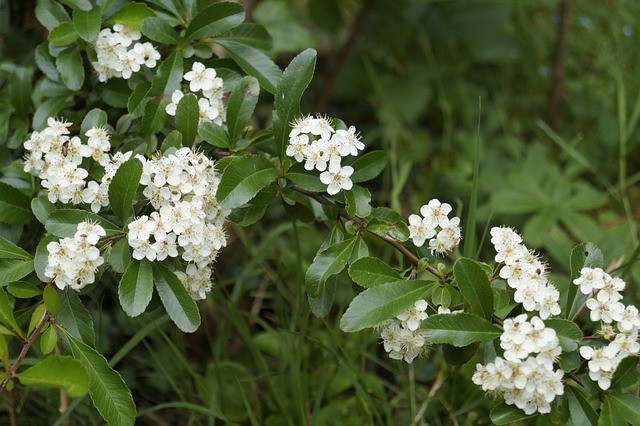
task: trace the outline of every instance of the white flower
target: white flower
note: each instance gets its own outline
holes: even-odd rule
[[[428,314],[425,312],[428,307],[427,301],[420,299],[415,302],[413,306],[397,316],[397,319],[401,320],[403,326],[411,331],[414,331],[418,329],[422,320],[428,318]]]
[[[205,91],[213,89],[214,84],[214,80],[216,77],[216,71],[212,68],[206,68],[201,62],[194,62],[192,66],[192,70],[184,74],[184,79],[190,82],[189,88],[191,92],[197,92],[201,90]]]
[[[580,286],[580,290],[583,294],[587,294],[591,293],[595,289],[600,289],[604,287],[605,283],[605,272],[600,268],[582,268],[580,272],[580,277],[576,278],[573,283]]]
[[[333,195],[337,194],[341,189],[348,190],[352,188],[353,184],[350,178],[354,171],[354,169],[350,166],[345,166],[341,168],[339,164],[333,163],[329,165],[329,170],[320,174],[320,181],[324,184],[328,185],[327,192],[328,194]]]
[[[427,204],[422,206],[420,210],[421,213],[427,221],[430,227],[435,228],[437,225],[443,228],[448,226],[449,222],[448,214],[452,211],[451,206],[447,203],[442,203],[436,199],[432,199]]]
[[[168,115],[175,116],[177,107],[178,104],[184,95],[184,93],[180,90],[175,90],[172,94],[171,99],[171,103],[170,103],[165,107],[165,111],[166,111]]]
[[[410,237],[415,245],[417,247],[421,247],[427,239],[433,238],[436,234],[436,229],[428,226],[430,222],[427,220],[415,214],[411,214],[408,219],[409,224],[408,228],[410,232]]]

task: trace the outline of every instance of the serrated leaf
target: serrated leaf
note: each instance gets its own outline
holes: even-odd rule
[[[59,73],[62,83],[71,90],[78,91],[82,88],[85,77],[85,73],[82,58],[78,47],[71,49],[67,49],[61,52],[56,59],[56,67]]]
[[[164,96],[170,98],[173,92],[180,88],[181,82],[183,75],[183,58],[179,51],[175,51],[159,65],[152,81],[151,87],[147,95],[149,97],[157,97]]]
[[[258,81],[254,77],[248,76],[241,79],[239,83],[235,86],[230,95],[227,104],[227,112],[226,121],[227,127],[231,140],[235,142],[242,134],[249,121],[257,103],[260,89]]]
[[[49,32],[62,22],[71,20],[63,6],[54,0],[39,0],[35,10],[35,14],[38,20]]]
[[[277,85],[274,98],[273,128],[276,151],[281,162],[284,158],[289,135],[291,128],[291,124],[300,113],[300,102],[303,94],[313,77],[317,56],[317,52],[312,49],[307,49],[295,57],[290,63],[282,74],[282,77]]]
[[[610,389],[622,389],[637,383],[638,381],[638,356],[628,356],[621,360],[616,369],[611,380],[611,385]]]
[[[60,388],[64,389],[70,397],[78,397],[86,394],[89,389],[89,377],[83,365],[78,361],[70,357],[58,356],[50,356],[41,360],[31,367],[18,374],[17,377],[23,385],[37,385]],[[55,328],[49,327],[53,332],[55,336]]]
[[[101,354],[73,336],[67,334],[73,357],[83,365],[89,375],[89,392],[94,405],[100,414],[109,424],[121,426],[133,425],[136,417],[136,408],[130,391],[121,376],[109,366],[108,362]]]
[[[171,45],[175,45],[179,43],[179,37],[176,31],[167,21],[162,18],[152,17],[147,17],[142,21],[141,28],[141,32],[148,38],[159,43]]]
[[[493,294],[489,280],[482,267],[476,262],[470,259],[465,258],[461,258],[454,264],[453,271],[455,280],[462,295],[469,303],[473,312],[488,320],[493,316]]]
[[[337,274],[343,270],[346,266],[351,257],[355,244],[355,237],[330,246],[326,249],[317,253],[312,262],[305,275],[306,290],[310,297],[317,297],[323,293],[326,280],[331,276]]]
[[[387,162],[387,157],[386,152],[380,150],[376,151],[372,151],[358,157],[351,165],[354,169],[354,173],[350,176],[353,183],[358,183],[370,180],[376,177],[386,168]]]
[[[114,213],[124,222],[134,214],[133,203],[136,192],[139,186],[143,168],[142,163],[136,158],[131,158],[119,166],[108,188],[108,193],[110,206]]]
[[[19,327],[16,321],[14,316],[13,307],[10,302],[9,297],[2,287],[0,287],[0,321],[20,336],[23,336],[22,332]]]
[[[0,182],[0,222],[8,224],[22,224],[30,222],[33,217],[30,206],[30,198],[17,189],[3,182]]]
[[[313,297],[307,293],[309,305],[313,314],[318,318],[324,318],[329,313],[334,302],[336,290],[337,278],[336,276],[331,276],[326,282],[322,292],[317,297]]]
[[[244,204],[250,200],[262,189],[269,185],[278,176],[278,172],[272,163],[262,156],[258,155],[248,155],[233,159],[227,166],[222,174],[216,195],[219,203],[222,208],[230,209],[238,207]]]
[[[403,280],[403,278],[399,273],[386,263],[377,257],[363,257],[352,263],[348,271],[349,275],[355,283],[365,288],[370,288],[387,283]]]
[[[424,296],[433,283],[421,280],[405,281],[404,280],[384,284],[365,290],[353,299],[340,321],[340,328],[346,332],[353,332],[374,326],[385,320],[395,317],[411,306],[417,300]]]
[[[183,96],[180,100],[176,108],[175,121],[176,130],[178,130],[182,135],[182,139],[184,146],[190,147],[193,145],[198,129],[200,111],[197,98],[194,94],[190,93]]]
[[[154,98],[155,99],[150,99],[146,102],[142,118],[142,129],[145,134],[150,135],[157,133],[162,129],[165,124],[167,116],[165,109],[166,101]]]
[[[95,40],[100,30],[102,12],[101,7],[93,7],[86,11],[79,9],[74,9],[72,16],[73,16],[73,22],[77,33],[84,41],[91,42]]]
[[[191,21],[188,26],[185,34],[186,40],[192,40],[206,37],[211,38],[216,36],[237,26],[243,22],[245,17],[244,9],[240,4],[228,2],[221,2],[212,4],[199,12]]]
[[[66,46],[71,44],[77,40],[79,36],[73,23],[68,21],[66,22],[62,22],[49,32],[48,38],[49,42],[55,45],[60,46]]]
[[[217,43],[223,46],[229,55],[240,67],[245,72],[249,75],[255,77],[266,91],[272,94],[276,91],[278,83],[283,75],[280,69],[271,58],[261,51],[250,46],[233,41],[227,40],[216,40]]]
[[[218,36],[216,36],[216,40],[228,40],[251,46],[255,48],[267,51],[271,49],[273,45],[272,38],[265,28],[261,25],[253,23],[241,23],[241,24],[225,33]]]
[[[345,192],[346,210],[351,215],[363,218],[368,216],[371,212],[371,205],[370,207],[371,195],[367,188],[356,185],[354,185],[351,190]]]
[[[581,341],[583,337],[581,329],[574,322],[558,318],[550,318],[543,321],[545,326],[552,328],[556,331],[557,337],[559,338],[561,349],[562,347],[563,352],[571,352],[578,349],[578,345]]]
[[[608,395],[604,402],[610,401],[612,411],[617,414],[613,414],[617,419],[621,417],[627,422],[635,426],[640,425],[640,398],[636,395],[625,393],[617,393]]]
[[[59,74],[55,66],[55,60],[49,52],[48,47],[48,43],[40,43],[35,50],[35,61],[39,69],[51,80],[55,82],[59,81]]]
[[[601,410],[598,417],[598,426],[625,426],[629,424],[627,422],[622,415],[621,410],[617,407],[614,408],[614,403],[612,403],[612,399],[610,397],[606,397],[601,406]]]
[[[307,171],[302,164],[294,164],[287,172],[285,176],[290,180],[301,188],[309,191],[318,192],[326,192],[327,186],[320,181],[319,174],[315,171]]]
[[[490,418],[492,422],[496,425],[509,425],[524,420],[533,416],[534,415],[528,415],[518,408],[512,405],[509,405],[503,402],[493,408],[490,413]]]
[[[143,81],[137,84],[134,88],[131,94],[128,99],[127,104],[127,109],[129,113],[133,115],[137,115],[138,108],[141,104],[145,98],[150,89],[151,85],[149,82]]]
[[[12,242],[5,238],[0,235],[0,259],[15,259],[28,260],[34,257],[29,253]]]
[[[421,328],[423,329],[425,338],[433,343],[445,343],[459,347],[466,346],[472,343],[489,341],[499,337],[503,331],[500,328],[481,317],[475,314],[461,312],[454,314],[435,314],[422,321]]]
[[[134,317],[143,313],[151,300],[153,292],[153,271],[150,263],[144,259],[141,261],[133,260],[129,265],[121,279],[118,289],[120,304],[127,315]]]
[[[77,230],[77,226],[80,222],[87,221],[97,223],[104,228],[108,236],[114,235],[123,233],[119,227],[101,216],[94,213],[82,210],[72,209],[59,209],[54,211],[49,215],[45,224],[45,229],[55,236],[63,238],[68,237],[70,238],[74,236]]]
[[[16,281],[26,276],[34,270],[34,260],[0,259],[0,286],[4,286],[10,282]]]
[[[568,397],[571,419],[575,424],[584,425],[590,425],[595,426],[597,423],[598,416],[593,408],[589,403],[587,399],[580,390],[573,386],[565,386],[565,391]]]
[[[69,288],[62,292],[60,297],[61,305],[60,311],[56,319],[56,323],[62,326],[64,330],[91,347],[95,347],[95,335],[92,318],[88,311],[83,304],[76,292]]]
[[[166,310],[172,320],[181,331],[189,333],[195,332],[199,326],[201,320],[197,305],[189,294],[184,286],[174,273],[170,271],[162,264],[155,262],[153,264],[153,272],[155,283],[155,287]]]
[[[134,29],[139,30],[144,19],[148,17],[154,17],[156,16],[155,12],[144,3],[136,2],[132,2],[126,4],[119,10],[109,17],[107,22],[124,24]]]
[[[213,122],[207,121],[200,124],[198,131],[198,133],[203,140],[211,145],[222,148],[230,148],[230,143],[229,136],[226,130],[222,127]]]

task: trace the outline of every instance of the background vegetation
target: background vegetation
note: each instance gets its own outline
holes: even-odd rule
[[[282,68],[300,51],[310,46],[319,50],[317,72],[303,100],[302,111],[325,113],[357,126],[367,147],[386,150],[390,166],[370,187],[374,205],[388,205],[406,216],[434,197],[458,207],[463,225],[472,182],[476,138],[480,137],[479,239],[489,225],[504,224],[521,229],[528,247],[538,247],[556,272],[568,272],[570,248],[580,241],[594,241],[605,254],[605,264],[615,267],[632,257],[638,243],[639,160],[640,76],[640,4],[633,0],[582,2],[547,0],[487,1],[361,0],[243,1],[249,19],[265,26],[274,38],[273,57]],[[248,228],[229,225],[230,244],[220,255],[216,269],[216,289],[200,306],[204,323],[195,335],[183,335],[157,310],[132,320],[117,307],[117,281],[94,287],[88,298],[96,330],[96,346],[118,370],[132,390],[142,424],[360,425],[365,424],[487,424],[491,400],[469,380],[477,359],[457,368],[445,365],[439,350],[410,366],[390,360],[370,331],[348,334],[339,331],[338,321],[352,295],[349,285],[338,286],[335,307],[326,319],[312,317],[304,291],[304,273],[329,230],[324,224],[289,219],[282,206],[275,203],[263,219]],[[35,1],[0,0],[0,180],[10,181],[22,173],[12,161],[22,156],[22,142],[28,137],[30,121],[20,119],[11,100],[17,87],[11,81],[18,66],[28,83],[36,72],[34,51],[48,35],[35,18]],[[11,409],[24,424],[101,423],[88,398],[72,400],[70,417],[60,417],[58,391],[45,390],[34,393],[3,393],[0,423],[6,423]],[[630,296],[637,300],[640,267],[624,268]],[[268,127],[271,118],[258,107],[256,127]],[[12,226],[0,225],[0,233],[9,239],[16,231]],[[78,99],[79,107],[90,109],[91,99]],[[260,101],[269,106],[273,100],[264,92]],[[32,96],[29,85],[22,96]]]

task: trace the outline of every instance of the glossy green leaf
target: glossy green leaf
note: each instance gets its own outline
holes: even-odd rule
[[[38,20],[47,30],[51,31],[62,22],[69,21],[71,18],[61,4],[54,0],[39,0],[35,10],[35,14]]]
[[[17,189],[3,182],[0,182],[0,222],[8,224],[22,224],[30,222],[33,217],[30,206],[30,198]]]
[[[71,335],[67,334],[73,357],[83,365],[89,375],[89,392],[94,405],[102,417],[111,425],[125,426],[135,424],[136,408],[131,393],[126,384],[119,374],[110,367],[106,359],[94,349]]]
[[[616,393],[607,395],[605,403],[609,402],[613,419],[618,421],[623,420],[622,424],[631,424],[634,426],[640,425],[640,399],[637,395],[626,393]],[[604,406],[601,415],[606,414]]]
[[[101,7],[93,7],[86,11],[79,9],[74,9],[72,16],[73,16],[73,24],[78,35],[84,40],[88,42],[91,42],[95,40],[100,30],[102,13]]]
[[[45,224],[48,217],[56,208],[54,204],[49,201],[47,196],[43,194],[31,200],[31,209],[36,218],[40,223]]]
[[[140,30],[143,20],[148,17],[155,17],[156,15],[154,11],[145,4],[140,2],[131,2],[126,4],[119,10],[109,17],[108,22],[115,23],[121,23],[137,30]]]
[[[52,352],[55,348],[58,342],[58,337],[56,329],[53,325],[49,325],[40,336],[40,347],[42,354],[46,355]]]
[[[399,273],[386,263],[377,257],[364,257],[353,262],[349,268],[349,275],[355,283],[365,288],[370,288],[391,282],[401,281],[403,278]]]
[[[0,322],[21,336],[23,335],[16,321],[14,316],[13,307],[10,301],[9,297],[5,291],[4,288],[0,287]]]
[[[638,356],[629,355],[621,360],[616,368],[611,381],[611,385],[610,389],[623,389],[634,384],[638,383],[640,378],[638,370]]]
[[[34,258],[34,266],[36,274],[39,280],[43,282],[50,282],[52,279],[44,275],[45,269],[48,263],[48,253],[47,246],[50,242],[59,240],[56,236],[49,234],[45,234],[41,239],[36,248],[36,252]]]
[[[51,80],[56,82],[59,81],[59,74],[55,66],[55,59],[51,55],[48,48],[48,43],[40,43],[35,50],[35,61],[39,69]]]
[[[377,151],[372,151],[358,157],[351,165],[354,169],[354,173],[350,176],[353,183],[358,183],[368,181],[376,177],[385,169],[388,162],[386,152],[379,150]]]
[[[302,164],[294,164],[287,172],[285,176],[290,180],[301,188],[309,191],[318,192],[326,192],[327,186],[320,181],[318,172],[314,170],[312,171],[307,171]]]
[[[472,312],[477,314],[485,319],[490,320],[493,314],[493,294],[489,280],[482,267],[475,261],[465,258],[461,258],[454,264],[453,271],[455,280],[462,295],[470,304]]]
[[[153,272],[156,289],[165,308],[170,317],[177,327],[184,332],[190,333],[196,331],[200,324],[200,314],[197,306],[195,302],[189,294],[184,286],[174,273],[169,270],[161,263],[153,262]]]
[[[175,45],[179,43],[180,39],[175,29],[163,18],[151,17],[147,17],[142,21],[141,28],[141,32],[148,38],[159,43],[171,45]]]
[[[69,99],[62,97],[55,97],[57,98],[52,98],[45,101],[37,107],[32,122],[32,128],[37,131],[40,131],[47,127],[47,118],[57,116],[60,111],[69,101]],[[0,194],[2,194],[2,190],[0,190]]]
[[[68,21],[61,23],[57,26],[49,33],[48,38],[49,42],[55,45],[60,46],[66,46],[71,44],[77,40],[79,36],[73,23]]]
[[[434,283],[421,280],[406,281],[402,280],[383,284],[365,290],[353,299],[340,321],[340,328],[346,332],[353,332],[374,326],[385,320],[395,317],[414,304],[416,300],[422,298]]]
[[[272,59],[263,52],[250,46],[233,41],[227,40],[216,40],[217,43],[224,47],[228,54],[240,67],[245,72],[249,75],[255,77],[266,91],[273,94],[283,74],[279,67],[274,63]]]
[[[184,145],[189,147],[193,145],[198,129],[200,111],[197,98],[194,94],[190,93],[182,97],[177,105],[175,117],[175,127],[182,135],[182,140]]]
[[[92,127],[101,127],[107,124],[108,117],[106,112],[98,108],[94,108],[87,113],[84,118],[81,124],[80,133],[83,137]]]
[[[127,104],[127,109],[129,114],[138,116],[139,112],[138,113],[138,108],[143,102],[145,100],[146,96],[150,89],[151,85],[150,83],[145,81],[141,81],[135,86],[128,99]]]
[[[317,52],[313,49],[307,49],[295,57],[290,63],[283,73],[276,90],[274,98],[273,128],[276,151],[281,162],[284,158],[289,135],[291,128],[291,124],[300,114],[300,102],[303,94],[313,77],[317,56]]]
[[[150,262],[144,259],[142,261],[134,260],[130,262],[120,281],[118,289],[120,304],[127,315],[134,317],[139,315],[145,311],[152,297],[153,291],[153,271]]]
[[[60,294],[61,308],[56,320],[57,324],[61,325],[66,331],[71,334],[74,338],[79,339],[87,345],[95,347],[95,335],[92,318],[88,311],[83,304],[75,290],[67,289]]]
[[[175,51],[159,65],[152,80],[152,84],[147,96],[152,97],[159,97],[163,96],[170,98],[173,92],[180,88],[181,83],[183,76],[183,58],[179,51]]]
[[[82,58],[78,47],[71,49],[67,49],[61,52],[56,59],[56,67],[59,73],[62,83],[71,90],[76,91],[80,90],[84,84],[85,74]]]
[[[221,177],[216,196],[222,208],[232,209],[241,206],[249,201],[262,189],[269,185],[278,176],[278,172],[272,163],[262,156],[256,155],[250,155],[234,158],[225,169]]]
[[[121,78],[113,78],[104,83],[100,83],[96,84],[97,93],[103,102],[108,105],[115,108],[126,108],[130,96],[132,92],[128,85],[128,81]]]
[[[92,9],[94,7],[92,4],[91,0],[60,0],[60,1],[73,9],[79,9],[84,11],[88,11]]]
[[[269,50],[272,48],[273,44],[272,38],[265,28],[261,25],[253,23],[243,23],[229,31],[216,37],[216,41],[223,40],[232,41],[251,46],[258,49]]]
[[[45,304],[42,303],[37,305],[35,309],[32,313],[27,331],[27,335],[31,335],[37,327],[46,322],[47,308]]]
[[[142,119],[142,129],[145,134],[149,135],[157,133],[164,127],[167,117],[165,109],[167,102],[160,99],[154,98],[145,103]]]
[[[370,203],[371,199],[371,195],[368,189],[357,185],[354,185],[351,190],[345,191],[346,211],[353,216],[364,218],[368,216],[371,212],[371,208]]]
[[[108,261],[115,272],[120,273],[124,273],[129,264],[131,260],[130,248],[128,242],[126,238],[122,238],[114,244],[111,249],[110,254]]]
[[[235,141],[240,138],[249,122],[257,103],[260,90],[259,82],[253,77],[248,76],[241,79],[239,83],[235,86],[230,95],[227,104],[227,112],[226,121],[228,132],[232,141]]]
[[[185,35],[187,40],[191,40],[200,39],[205,37],[212,38],[239,25],[244,21],[245,15],[243,7],[239,3],[225,2],[211,4],[202,10],[192,19],[187,28]]]
[[[23,385],[37,385],[61,388],[65,390],[70,397],[78,397],[86,394],[89,389],[89,377],[83,365],[78,361],[70,357],[58,356],[50,356],[41,360],[31,367],[18,374],[17,377]]]
[[[305,275],[305,281],[307,292],[311,297],[317,297],[324,292],[325,283],[330,276],[337,274],[343,270],[346,266],[351,257],[355,244],[355,237],[330,246],[326,249],[317,253],[312,262]]]
[[[583,334],[579,326],[574,323],[574,322],[558,318],[551,318],[544,320],[545,326],[552,328],[555,330],[560,342],[563,352],[571,352],[577,350],[580,343],[583,337]]]
[[[514,405],[509,405],[503,402],[493,408],[490,413],[490,418],[492,422],[496,425],[510,425],[515,423],[526,419],[532,417],[532,415],[528,415]]]
[[[459,347],[466,346],[475,342],[482,342],[492,340],[500,336],[502,332],[500,328],[481,317],[475,314],[467,313],[457,313],[455,314],[439,314],[433,315],[423,321],[421,325],[425,336],[431,343],[445,343]]]
[[[336,290],[337,278],[336,276],[332,276],[326,281],[322,291],[317,297],[313,297],[308,294],[308,302],[312,313],[318,318],[324,318],[329,313],[334,302]]]
[[[43,299],[44,303],[51,314],[55,317],[60,313],[61,304],[60,297],[57,288],[49,285],[44,288],[43,295]]]
[[[19,280],[26,276],[34,270],[34,260],[5,259],[0,259],[0,286],[4,286],[11,282]]]
[[[208,121],[200,124],[198,131],[198,133],[203,140],[213,146],[224,148],[230,148],[230,143],[229,136],[226,130],[222,127],[212,122]]]
[[[571,419],[575,424],[582,425],[590,425],[594,426],[597,425],[598,419],[598,415],[588,401],[585,395],[583,395],[582,391],[573,386],[565,386],[565,392],[567,395],[569,403],[569,408]]]
[[[0,259],[15,259],[28,260],[34,257],[29,253],[12,242],[0,235]]]
[[[30,282],[22,281],[16,281],[10,282],[7,286],[7,291],[15,297],[24,299],[36,297],[40,296],[42,294],[42,290],[36,285]]]
[[[110,206],[114,213],[125,223],[133,215],[134,211],[133,204],[136,192],[139,186],[143,167],[141,162],[136,158],[131,158],[119,166],[109,186],[108,191]]]
[[[52,234],[58,237],[73,237],[77,230],[77,225],[84,221],[90,221],[98,224],[104,228],[108,236],[123,233],[119,228],[111,222],[96,214],[88,211],[72,209],[59,209],[54,211],[49,215],[45,224],[45,229]]]

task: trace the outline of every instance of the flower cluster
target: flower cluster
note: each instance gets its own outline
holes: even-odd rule
[[[500,338],[500,345],[505,350],[504,358],[498,357],[493,362],[486,365],[476,364],[476,371],[472,377],[473,382],[485,391],[502,393],[507,404],[515,405],[527,414],[550,412],[550,404],[556,397],[564,393],[564,388],[562,380],[564,374],[561,369],[553,370],[554,362],[562,352],[559,343],[555,330],[546,327],[543,321],[539,317],[535,316],[528,321],[527,314],[522,314],[512,319],[506,319],[503,324],[504,330]]]
[[[184,74],[184,80],[189,82],[189,91],[195,94],[201,91],[203,96],[198,99],[199,113],[199,118],[200,122],[207,121],[211,121],[218,125],[222,126],[226,120],[226,112],[223,97],[223,82],[222,78],[218,77],[214,68],[206,68],[201,62],[194,62],[191,71]],[[171,102],[165,108],[168,115],[175,116],[178,104],[185,94],[182,90],[175,90],[171,97]]]
[[[211,269],[207,266],[215,261],[219,250],[226,245],[226,237],[223,225],[228,212],[219,208],[215,195],[220,177],[215,172],[214,163],[203,154],[194,152],[189,148],[181,148],[173,154],[148,160],[138,157],[144,163],[141,184],[145,186],[143,193],[155,210],[148,215],[144,215],[129,223],[128,241],[133,250],[132,256],[136,259],[163,260],[169,257],[180,257],[189,264],[185,274],[178,274],[194,299],[203,299],[211,287],[209,280]]]
[[[544,319],[560,314],[560,308],[559,304],[560,294],[556,287],[548,280],[546,264],[532,251],[522,244],[522,237],[510,228],[504,227],[493,227],[491,231],[491,241],[497,253],[494,260],[505,265],[500,269],[499,276],[507,281],[508,286],[515,289],[514,300],[522,305],[526,311],[538,311],[540,318]]]
[[[82,222],[77,225],[76,232],[73,238],[63,238],[59,242],[54,241],[47,244],[48,260],[44,273],[46,277],[52,278],[57,287],[62,290],[69,287],[77,291],[94,282],[96,269],[105,262],[96,246],[101,237],[105,235],[105,231],[100,225],[88,222]]]
[[[383,341],[384,348],[389,354],[390,358],[397,360],[404,360],[408,363],[412,363],[415,358],[421,355],[427,350],[426,341],[420,329],[421,322],[429,316],[426,312],[428,305],[425,300],[417,300],[411,307],[396,317],[401,322],[391,319],[384,322],[378,325]]]
[[[409,225],[410,237],[416,246],[421,247],[429,238],[429,247],[433,253],[443,254],[454,249],[458,245],[462,238],[460,224],[460,220],[457,216],[449,219],[448,215],[452,211],[452,207],[447,203],[441,203],[438,199],[433,199],[421,207],[420,212],[422,216],[415,214],[410,215],[408,219]]]
[[[355,127],[351,126],[347,129],[335,129],[328,118],[307,116],[296,120],[289,135],[289,144],[286,149],[286,155],[293,158],[298,162],[304,162],[305,169],[310,171],[315,169],[322,172],[319,177],[322,183],[326,185],[328,194],[335,195],[343,189],[350,190],[353,185],[350,177],[355,170],[350,166],[342,166],[342,158],[348,156],[356,156],[365,147],[356,131]]]
[[[625,287],[625,282],[617,277],[612,277],[600,268],[591,268],[585,267],[580,272],[580,276],[572,282],[579,286],[580,291],[591,296],[586,301],[586,306],[590,312],[590,319],[595,322],[599,320],[602,324],[601,335],[610,342],[606,345],[596,349],[590,346],[581,346],[580,353],[584,359],[589,360],[588,365],[590,378],[598,383],[601,389],[605,390],[610,387],[613,374],[621,361],[627,356],[636,355],[640,352],[640,343],[638,343],[638,335],[640,328],[640,315],[638,309],[632,305],[625,306],[621,301],[622,297],[621,292]]]
[[[97,56],[97,61],[92,63],[93,68],[98,74],[99,81],[104,82],[114,77],[129,79],[134,72],[139,72],[143,65],[149,68],[154,68],[160,58],[160,55],[156,48],[150,42],[140,43],[141,42],[133,43],[141,38],[141,34],[139,31],[116,22],[113,27],[113,31],[108,28],[101,30],[95,42],[95,49]]]

